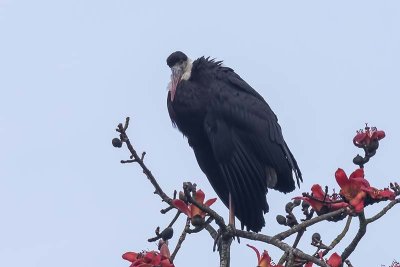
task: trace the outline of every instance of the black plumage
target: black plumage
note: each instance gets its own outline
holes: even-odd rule
[[[206,175],[212,186],[225,205],[229,207],[229,193],[233,202],[235,215],[247,229],[258,232],[265,225],[264,214],[269,209],[266,196],[269,187],[285,193],[295,190],[295,183],[293,177],[293,172],[297,180],[297,185],[302,180],[301,173],[296,161],[285,142],[276,116],[261,95],[258,93],[230,68],[222,66],[222,62],[202,57],[192,63],[184,53],[178,51],[168,56],[167,63],[172,69],[171,81],[167,101],[168,110],[171,120],[188,139],[189,144],[193,149],[200,168]]]

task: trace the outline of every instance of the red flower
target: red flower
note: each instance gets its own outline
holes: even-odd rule
[[[333,253],[335,254],[332,254],[330,258],[327,260],[327,264],[332,267],[340,267],[342,263],[342,259],[337,253]]]
[[[314,184],[311,189],[312,194],[311,196],[297,197],[293,198],[296,199],[300,199],[310,204],[311,206],[316,212],[319,215],[323,214],[343,208],[349,206],[347,205],[349,204],[342,201],[341,203],[340,200],[336,194],[335,194],[331,196],[325,193],[322,188],[319,184]]]
[[[257,255],[258,263],[257,267],[284,267],[281,265],[276,265],[272,263],[271,262],[271,258],[266,250],[265,249],[261,256],[260,253],[258,249],[248,244],[246,245],[251,248],[255,251],[256,255]]]
[[[137,260],[140,255],[140,252],[139,254],[134,252],[127,252],[123,254],[122,257],[124,259],[128,261],[133,262]]]
[[[324,261],[331,267],[340,267],[342,263],[342,259],[337,253],[333,253],[328,260]],[[312,267],[313,265],[313,263],[312,262],[308,262],[303,266],[306,267]],[[322,257],[322,252],[319,253],[321,260],[325,260]]]
[[[174,267],[169,258],[170,258],[169,250],[166,244],[163,244],[161,247],[160,252],[154,251],[145,252],[139,253],[131,252],[127,252],[122,255],[122,258],[133,263],[129,266],[132,267]]]
[[[364,169],[358,169],[351,174],[348,179],[346,175],[342,169],[338,169],[335,174],[336,179],[338,183],[341,188],[340,193],[354,208],[355,212],[358,213],[362,211],[365,205],[372,204],[384,200],[394,200],[396,196],[395,192],[394,192],[387,188],[382,190],[375,188],[370,186],[369,182],[364,178]]]
[[[183,213],[187,215],[189,218],[193,218],[197,215],[203,218],[205,217],[206,213],[200,210],[199,208],[192,204],[188,204],[183,201],[179,199],[174,199],[172,202],[173,205]],[[205,193],[201,190],[197,190],[195,196],[195,200],[199,203],[206,206],[210,207],[217,199],[217,198],[210,199],[205,202],[204,203],[205,197]]]
[[[377,189],[373,187],[369,187],[364,189],[372,199],[377,200],[394,200],[396,196],[396,195],[394,192],[387,188],[383,189],[384,190]]]
[[[361,130],[357,132],[357,135],[353,138],[353,142],[355,146],[362,148],[368,146],[371,142],[372,141],[378,141],[384,138],[385,136],[385,132],[380,130],[378,130],[374,127],[370,128],[369,126],[365,127],[365,131]]]
[[[346,174],[343,170],[339,168],[335,173],[335,177],[337,182],[341,188],[340,193],[349,203],[349,204],[353,206],[356,213],[358,213],[362,211],[364,207],[364,200],[366,196],[365,189],[370,187],[369,183],[364,177],[364,169],[359,169],[355,170],[348,179]]]

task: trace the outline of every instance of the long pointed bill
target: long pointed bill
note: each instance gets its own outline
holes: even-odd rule
[[[180,80],[182,76],[182,73],[181,69],[175,66],[171,68],[172,72],[171,77],[171,85],[170,89],[171,95],[171,102],[172,100],[173,102],[176,91],[176,87],[177,87]]]

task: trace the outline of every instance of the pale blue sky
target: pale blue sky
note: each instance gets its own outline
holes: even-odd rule
[[[367,165],[366,174],[372,185],[383,188],[391,181],[399,180],[397,170],[400,141],[399,111],[400,65],[400,3],[396,1],[281,1],[257,3],[230,1],[180,1],[24,0],[0,0],[0,266],[14,267],[128,266],[121,258],[122,253],[129,250],[154,249],[156,245],[146,242],[158,225],[164,227],[173,214],[161,215],[158,211],[165,206],[152,193],[152,188],[136,165],[119,165],[119,160],[128,158],[127,149],[117,150],[111,146],[115,126],[127,116],[133,117],[129,135],[139,151],[147,150],[146,162],[167,192],[179,189],[183,181],[194,181],[211,197],[216,196],[198,167],[191,150],[180,133],[171,126],[166,107],[166,89],[170,72],[164,60],[172,51],[181,50],[194,59],[205,54],[223,60],[263,95],[278,116],[286,139],[300,165],[305,180],[301,189],[286,196],[271,191],[268,196],[271,208],[264,233],[271,234],[284,229],[273,221],[289,198],[308,190],[314,182],[336,187],[333,175],[338,166],[350,173],[354,169],[351,160],[358,151],[352,146],[351,140],[356,130],[368,122],[386,131],[388,137],[382,141],[377,156]],[[400,258],[398,247],[399,206],[381,220],[369,226],[367,236],[351,259],[355,266],[379,266]],[[188,237],[176,260],[176,266],[217,266],[217,254],[211,252],[212,242],[205,232]],[[233,244],[232,266],[256,266],[255,253],[245,246],[244,239],[241,244]],[[325,242],[329,242],[339,231],[338,224],[330,223],[319,229]],[[279,250],[256,243],[260,249],[268,249],[276,261],[280,255]],[[218,201],[215,208],[226,217],[228,210]],[[308,236],[303,243],[303,249],[311,253]],[[378,210],[367,209],[368,217]],[[173,246],[181,230],[180,226],[173,241]]]

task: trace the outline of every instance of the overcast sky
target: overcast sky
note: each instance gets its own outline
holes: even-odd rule
[[[153,193],[153,189],[137,165],[122,165],[118,162],[129,157],[127,148],[116,150],[111,145],[111,139],[116,137],[115,126],[127,116],[133,117],[128,134],[138,151],[147,151],[146,162],[167,193],[180,189],[183,181],[194,181],[205,191],[207,198],[216,196],[201,171],[187,142],[171,124],[166,107],[167,84],[171,73],[164,60],[172,52],[180,49],[193,59],[205,55],[222,60],[263,95],[278,116],[284,135],[304,174],[303,187],[286,196],[272,191],[268,194],[271,211],[266,217],[267,225],[262,232],[271,235],[286,229],[276,224],[274,219],[290,198],[309,190],[314,182],[337,188],[333,173],[341,166],[348,174],[356,168],[350,161],[358,152],[351,141],[357,129],[362,128],[366,122],[386,131],[387,136],[382,142],[377,154],[366,167],[366,175],[373,186],[383,188],[391,181],[400,181],[397,169],[400,143],[399,109],[400,67],[400,1],[272,1],[255,4],[245,1],[190,1],[66,0],[0,0],[0,266],[117,267],[130,266],[120,258],[123,252],[157,248],[155,244],[146,242],[157,226],[165,227],[174,214],[160,215],[159,210],[165,207]],[[384,218],[369,226],[367,235],[350,259],[355,266],[379,266],[400,258],[398,224],[400,207],[395,207]],[[206,232],[188,237],[176,259],[176,266],[218,266],[218,254],[211,251],[213,243]],[[244,244],[249,243],[270,251],[276,262],[281,252],[269,245],[242,240],[241,244],[233,243],[232,267],[256,266],[256,255]],[[343,222],[308,230],[300,248],[311,253],[315,250],[309,244],[311,234],[318,230],[327,244],[342,230]],[[185,222],[182,217],[177,223],[175,237],[170,243],[174,246]],[[373,216],[385,203],[366,209],[367,216]],[[218,200],[214,207],[227,218],[228,211]],[[346,242],[355,234],[356,222]],[[335,251],[341,253],[345,247],[339,246]]]

